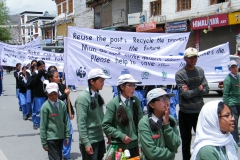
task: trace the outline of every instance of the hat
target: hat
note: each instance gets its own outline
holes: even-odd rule
[[[189,59],[189,57],[198,56],[198,52],[197,49],[190,47],[191,48],[187,48],[184,52],[184,57],[188,57]]]
[[[240,47],[238,47],[238,51],[240,51]]]
[[[229,63],[228,68],[230,68],[234,65],[238,66],[237,65],[237,62],[235,60],[231,60]]]
[[[48,83],[46,87],[46,92],[49,94],[53,92],[58,92],[59,88],[57,83],[53,82],[49,83]]]
[[[95,69],[90,70],[90,72],[88,74],[88,80],[91,79],[98,77],[100,77],[105,79],[109,79],[112,77],[105,75],[105,74],[102,69],[97,68]]]
[[[176,95],[172,93],[168,93],[164,90],[160,88],[156,88],[151,90],[150,90],[147,95],[147,104],[153,99],[161,96],[166,95],[170,97],[172,97]]]
[[[135,80],[132,76],[133,75],[128,74],[125,74],[121,75],[118,79],[117,86],[118,86],[127,82],[132,83],[140,84],[143,82]]]

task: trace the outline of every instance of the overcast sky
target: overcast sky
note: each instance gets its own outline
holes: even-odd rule
[[[25,11],[39,11],[43,12],[48,11],[50,15],[51,14],[55,14],[57,13],[56,9],[56,5],[55,1],[49,0],[6,0],[6,4],[9,9],[9,13],[10,15],[14,14],[18,14]]]

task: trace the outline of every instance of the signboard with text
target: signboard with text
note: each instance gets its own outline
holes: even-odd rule
[[[149,23],[140,24],[136,26],[136,32],[140,32],[149,30],[156,29],[156,22],[147,22]]]
[[[208,17],[206,16],[207,17],[196,18],[192,19],[191,24],[191,26],[192,30],[196,30],[210,28],[210,27],[212,28],[216,27],[227,26],[228,24],[228,14],[220,14],[216,15],[213,15]]]
[[[187,31],[187,21],[178,21],[176,22],[170,22],[166,23],[166,33],[174,33]]]

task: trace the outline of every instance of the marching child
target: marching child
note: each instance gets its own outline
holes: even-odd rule
[[[41,115],[40,132],[40,136],[42,145],[44,150],[48,152],[49,160],[61,160],[62,158],[62,153],[63,141],[64,137],[66,140],[64,145],[68,145],[68,140],[70,136],[70,128],[68,119],[67,110],[66,106],[64,102],[58,99],[58,93],[59,91],[58,84],[53,82],[52,83],[48,83],[46,87],[46,92],[48,99],[44,103],[41,108],[40,117]]]
[[[80,93],[75,103],[77,119],[78,129],[79,133],[80,151],[81,151],[83,160],[100,160],[104,157],[104,153],[106,152],[104,139],[102,127],[102,121],[104,116],[103,109],[104,100],[99,93],[99,90],[102,90],[104,84],[104,80],[111,78],[105,75],[102,69],[96,69],[92,69],[88,74],[88,88]]]
[[[140,102],[138,98],[133,95],[135,90],[136,84],[141,84],[141,82],[136,80],[129,74],[122,74],[118,79],[117,85],[118,89],[118,96],[114,97],[107,105],[107,109],[104,118],[102,126],[104,131],[106,135],[110,136],[110,143],[113,145],[118,145],[118,147],[130,152],[130,158],[139,156],[138,141],[138,123],[142,117],[143,114]]]
[[[181,143],[179,133],[177,129],[177,125],[174,117],[170,116],[169,113],[170,101],[170,97],[172,97],[175,95],[172,93],[168,93],[164,90],[160,88],[156,88],[149,91],[147,95],[148,115],[144,116],[140,121],[138,126],[139,134],[139,141],[141,145],[141,160],[156,160],[161,159],[174,160],[177,150]]]

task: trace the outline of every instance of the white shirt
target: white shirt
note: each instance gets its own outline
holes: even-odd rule
[[[51,104],[55,107],[55,102],[54,102],[49,99],[48,99]],[[55,101],[58,103],[56,103],[58,110],[59,108],[59,100]]]
[[[240,77],[237,75],[232,74],[234,73],[229,73],[231,74],[233,78],[238,79],[235,77]]]
[[[127,106],[129,106],[129,104],[125,104],[125,102],[127,98],[125,98],[121,93],[120,97],[123,103]],[[127,102],[130,103],[130,100]],[[128,99],[130,99],[129,97]]]

